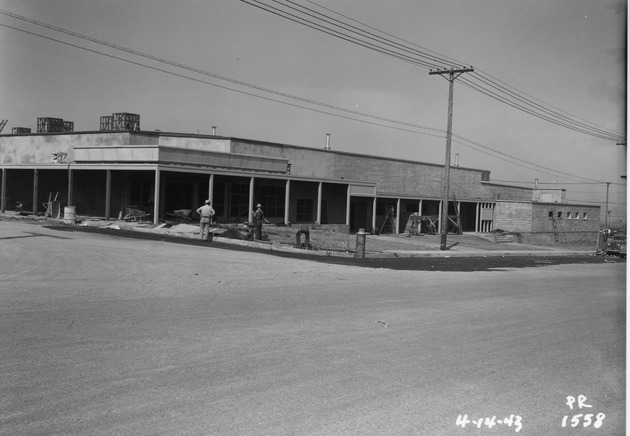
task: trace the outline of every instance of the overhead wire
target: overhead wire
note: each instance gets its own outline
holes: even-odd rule
[[[294,14],[285,12],[277,8],[261,4],[256,0],[241,0],[241,2],[297,23],[329,35],[358,45],[398,59],[410,63],[429,68],[432,64],[426,62],[405,54],[394,51],[385,47],[381,47],[369,42],[364,41],[329,28],[302,18]]]
[[[430,136],[441,137],[443,135],[429,134],[410,129],[428,130],[444,134],[443,130],[428,127],[412,123],[407,123],[392,119],[377,116],[315,101],[244,82],[215,74],[185,65],[113,44],[84,35],[4,11],[0,10],[0,14],[5,15],[43,27],[102,45],[173,66],[234,83],[239,85],[274,94],[285,98],[294,99],[306,103],[385,122],[409,127],[412,129],[394,127],[377,123],[367,123]],[[532,166],[553,171],[552,175],[558,173],[558,169],[552,169],[505,154],[460,136],[457,136],[462,140],[467,141],[477,146],[505,156],[511,160],[500,158],[484,151],[484,153],[519,166],[518,162],[522,162],[531,166],[521,165],[529,169],[540,171]],[[340,115],[292,104],[274,99],[268,98],[203,81],[197,81],[261,98],[297,107],[353,120],[366,122],[355,118]],[[168,72],[154,67],[148,67],[159,71]],[[565,174],[579,179],[581,177],[564,173]],[[175,74],[181,77],[192,79],[184,75]],[[9,26],[3,25],[16,30],[23,30]],[[138,65],[147,66],[136,62],[130,62]],[[34,33],[25,31],[37,36],[45,37]],[[114,56],[106,55],[117,59],[125,60]],[[474,148],[467,145],[460,143],[466,147]],[[80,48],[80,46],[67,44]],[[66,43],[58,40],[54,41]]]
[[[501,87],[492,82],[480,75],[474,72],[470,73],[480,81],[487,85],[491,88],[496,89],[499,93],[478,86],[466,76],[462,76],[460,80],[464,85],[479,92],[499,101],[524,112],[550,122],[559,126],[600,138],[613,141],[621,139],[619,136],[614,136],[600,129],[590,127],[569,118],[563,115],[559,115],[544,107],[537,107],[521,96],[515,94],[510,90],[503,91],[503,94],[508,94],[507,98],[501,95]],[[515,101],[508,98],[513,98]]]
[[[103,52],[43,35],[33,32],[0,23],[0,26],[22,32],[65,45],[76,48],[138,66],[186,79],[209,85],[226,90],[278,103],[311,111],[364,123],[392,129],[402,131],[436,137],[443,137],[443,135],[437,135],[399,127],[391,126],[385,124],[372,122],[338,114],[334,114],[321,110],[284,101],[221,85],[171,71],[141,63]],[[410,127],[423,128],[425,127],[409,124]],[[347,110],[347,112],[358,114],[361,113]],[[392,123],[402,124],[401,123],[391,120]],[[381,120],[387,121],[386,117]]]
[[[389,46],[406,52],[404,60],[426,68],[438,68],[440,64],[463,65],[468,63],[458,62],[444,56],[440,58],[420,50],[412,49],[409,44],[416,45],[405,41],[408,45],[402,45],[390,39],[375,35],[362,29],[356,31],[357,27],[347,25],[339,20],[333,19],[326,15],[290,0],[281,1],[277,0],[271,0],[276,6],[270,5],[261,0],[241,0],[242,2],[282,17],[290,16],[291,20],[317,30],[359,45],[363,47],[382,52],[386,51],[391,56],[401,58],[400,54],[392,50]],[[474,89],[513,107],[541,119],[578,132],[604,139],[617,141],[624,139],[624,135],[601,129],[596,124],[587,122],[566,112],[560,113],[553,105],[541,104],[541,100],[528,98],[528,94],[519,91],[515,88],[498,85],[491,75],[487,77],[483,74],[476,74],[476,79],[483,82],[472,86],[472,80],[466,78],[466,83]],[[302,12],[307,17],[302,17],[286,10],[281,7],[297,12],[303,9],[308,12]],[[351,20],[383,34],[389,35],[356,20]],[[322,8],[328,11],[346,17],[328,8]],[[372,41],[377,41],[385,46],[375,45]],[[500,92],[490,92],[489,86]],[[514,97],[521,102],[517,104],[513,101]],[[320,23],[326,23],[328,27],[323,27]],[[314,1],[309,1],[310,4],[318,5]],[[360,39],[367,36],[369,40]],[[416,56],[411,60],[410,55]],[[404,40],[394,37],[400,41]]]

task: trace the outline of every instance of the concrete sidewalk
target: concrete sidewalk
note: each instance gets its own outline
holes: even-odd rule
[[[423,240],[421,248],[415,247],[409,248],[403,237],[391,235],[368,235],[366,242],[365,258],[410,258],[435,257],[439,258],[462,257],[492,257],[525,256],[556,257],[597,255],[596,248],[590,249],[582,246],[577,249],[570,249],[555,247],[523,244],[514,242],[496,244],[482,238],[476,238],[483,243],[472,243],[468,240],[452,242],[458,238],[455,234],[450,240],[451,244],[446,251],[441,251],[439,242]],[[6,212],[0,215],[0,220],[15,220],[31,222],[41,225],[61,225],[76,226],[78,231],[81,228],[101,229],[115,235],[115,230],[123,230],[188,239],[199,239],[199,226],[191,224],[178,224],[174,225],[131,222],[120,220],[103,220],[78,217],[78,225],[70,224],[62,219],[54,219],[38,216]],[[216,226],[213,243],[222,244],[301,255],[324,256],[351,258],[355,256],[353,243],[346,250],[317,247],[313,249],[297,248],[286,240],[257,241],[227,238],[219,236],[226,229]],[[376,246],[383,245],[383,241],[390,246],[400,245],[400,248],[388,249],[380,249]],[[350,235],[348,239],[355,237]]]
[[[474,257],[537,256],[573,256],[596,255],[595,249],[590,251],[574,249],[560,249],[553,247],[537,246],[518,243],[505,243],[501,244],[505,249],[494,248],[490,250],[472,246],[460,245],[451,246],[446,251],[442,251],[434,244],[422,250],[412,249],[370,250],[368,238],[365,254],[365,258],[398,258],[421,257]],[[298,248],[286,243],[270,241],[256,241],[225,238],[215,234],[214,241],[218,243],[288,253],[322,256],[331,256],[352,258],[356,255],[353,250],[311,249]],[[139,225],[132,223],[120,223],[116,222],[105,225],[100,228],[121,228],[141,232],[147,232],[191,239],[199,239],[199,229],[197,225],[181,224],[170,227],[159,225],[155,227],[148,225]],[[91,223],[88,221],[81,224],[87,226],[93,225],[100,226],[103,224]],[[380,236],[377,238],[387,238],[387,236]]]

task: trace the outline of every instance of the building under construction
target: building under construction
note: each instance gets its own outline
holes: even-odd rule
[[[80,216],[117,218],[131,210],[139,211],[154,223],[169,219],[177,210],[195,211],[207,197],[212,199],[218,223],[247,222],[255,205],[261,203],[270,222],[280,224],[307,224],[337,227],[339,231],[354,232],[361,228],[376,233],[401,233],[409,231],[413,224],[426,223],[415,230],[439,232],[440,218],[444,210],[442,199],[443,165],[338,151],[329,145],[313,148],[217,135],[183,134],[140,130],[140,115],[123,113],[101,118],[100,131],[40,131],[34,134],[21,130],[0,136],[1,210],[12,210],[19,203],[23,210],[44,214],[50,197],[57,198],[61,205],[72,205]],[[453,166],[450,173],[450,194],[448,212],[454,231],[473,232],[513,232],[525,235],[571,239],[594,239],[599,229],[600,206],[565,203],[565,190],[518,187],[490,182],[490,171]],[[48,120],[48,125],[60,128],[60,122]]]

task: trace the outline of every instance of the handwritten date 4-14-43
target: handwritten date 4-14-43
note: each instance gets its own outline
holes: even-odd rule
[[[522,428],[522,417],[518,415],[511,414],[510,416],[502,419],[497,420],[495,416],[470,420],[467,415],[458,415],[456,422],[456,425],[465,428],[469,424],[478,428],[485,426],[492,429],[496,425],[506,425],[510,427],[514,426],[514,431],[519,432]]]

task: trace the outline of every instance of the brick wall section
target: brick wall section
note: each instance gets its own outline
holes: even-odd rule
[[[67,161],[74,160],[73,146],[92,146],[125,145],[158,145],[158,134],[146,134],[123,132],[99,132],[97,133],[79,133],[65,134],[61,133],[49,134],[4,136],[0,137],[0,163],[11,164],[47,164],[51,162],[53,152],[62,152],[67,153]]]
[[[554,208],[556,212],[561,212],[560,224],[564,232],[590,232],[599,230],[600,210],[600,206],[567,204],[547,203],[533,203],[532,226],[532,231],[537,232],[553,232],[553,222],[548,213]],[[571,212],[571,219],[568,218],[568,212]]]
[[[489,182],[482,182],[483,189],[485,189],[486,198],[498,200],[506,200],[526,202],[527,201],[532,201],[532,188],[519,187],[497,184]]]
[[[286,158],[292,165],[290,173],[301,176],[343,180],[357,180],[375,182],[377,186],[377,195],[395,195],[422,198],[441,199],[442,195],[441,191],[443,172],[443,165],[341,152],[332,150],[316,149],[280,144],[253,141],[241,139],[232,139],[232,153],[259,155]],[[533,189],[482,182],[482,174],[489,171],[457,167],[451,167],[451,193],[459,200],[491,201],[496,198],[520,201],[531,201]]]
[[[538,202],[553,203],[563,203],[565,200],[566,193],[565,189],[534,189],[533,192],[532,201]]]
[[[520,202],[508,202],[498,201],[495,206],[493,228],[496,230],[501,230],[511,232],[532,232],[532,203]]]

